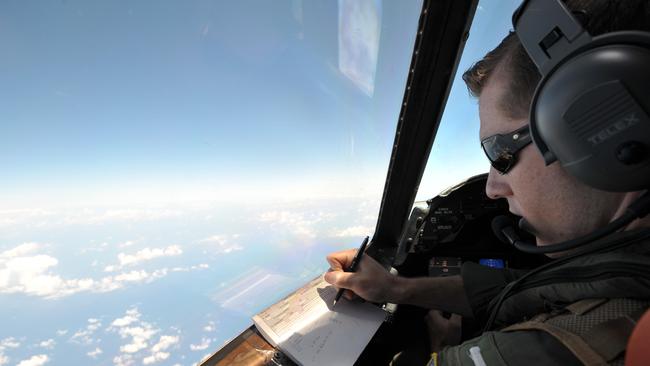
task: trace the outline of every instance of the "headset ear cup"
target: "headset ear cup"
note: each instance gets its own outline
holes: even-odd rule
[[[650,188],[650,98],[650,35],[642,32],[617,32],[594,38],[592,42],[569,55],[541,79],[533,98],[530,118],[532,139],[544,158],[547,165],[557,160],[571,174],[584,183],[601,190],[626,192]]]

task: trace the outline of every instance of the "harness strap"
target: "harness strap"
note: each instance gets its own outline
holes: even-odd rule
[[[593,309],[594,309],[610,300],[606,298],[588,298],[590,299],[585,299],[577,301],[569,305],[564,308],[573,314],[578,315],[582,315],[588,312]]]
[[[599,354],[593,350],[585,340],[579,336],[556,326],[545,323],[534,321],[527,321],[521,323],[515,324],[501,330],[504,331],[533,330],[545,331],[557,339],[566,347],[585,365],[606,366],[607,364],[606,360]]]
[[[638,320],[648,308],[644,306],[631,314],[607,321],[596,325],[583,335],[583,338],[588,344],[608,361],[612,361],[623,353],[626,348],[628,340]]]

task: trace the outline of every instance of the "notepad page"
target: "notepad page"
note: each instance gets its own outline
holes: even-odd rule
[[[385,318],[385,312],[376,306],[367,303],[351,302],[342,298],[333,309],[331,305],[336,293],[336,288],[329,286],[319,293],[318,310],[312,313],[321,315],[314,319],[306,319],[302,322],[293,323],[296,331],[285,341],[279,345],[283,351],[296,362],[305,366],[329,365],[333,366],[354,364]]]
[[[254,317],[255,323],[259,330],[288,356],[298,363],[305,366],[318,365],[351,365],[359,356],[385,318],[385,312],[377,307],[367,303],[351,302],[342,298],[333,309],[332,304],[337,290],[328,284],[319,276],[296,292]]]

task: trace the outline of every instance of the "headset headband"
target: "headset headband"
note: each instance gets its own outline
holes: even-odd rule
[[[522,44],[542,75],[546,75],[560,61],[576,50],[592,41],[592,37],[575,18],[561,1],[553,0],[525,0],[516,10],[513,15],[513,25]]]

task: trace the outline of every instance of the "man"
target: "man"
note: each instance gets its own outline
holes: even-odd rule
[[[580,277],[581,269],[611,267],[613,263],[650,268],[650,216],[630,222],[622,231],[600,241],[631,243],[621,249],[571,258],[539,274],[537,278],[549,278],[536,286],[530,283],[525,290],[511,292],[499,308],[495,299],[505,286],[521,277],[522,272],[489,268],[470,263],[464,264],[460,276],[436,278],[407,278],[392,276],[372,258],[364,256],[356,273],[344,273],[354,254],[354,250],[333,253],[327,257],[332,270],[325,275],[325,280],[337,287],[348,289],[346,297],[358,296],[368,301],[415,305],[461,315],[486,323],[490,314],[495,311],[489,322],[494,324],[490,330],[458,346],[433,351],[432,364],[518,364],[566,364],[623,362],[620,350],[610,345],[600,347],[589,343],[598,338],[609,338],[609,333],[596,333],[599,322],[612,320],[647,307],[650,302],[650,281],[646,275],[634,276],[627,272],[614,275],[612,270]],[[569,174],[558,163],[546,166],[542,157],[532,144],[519,146],[514,164],[504,172],[490,169],[485,192],[491,198],[506,198],[512,213],[523,217],[528,231],[535,235],[537,246],[544,246],[580,237],[606,225],[620,216],[630,204],[645,192],[604,192],[585,185]],[[528,123],[528,113],[532,97],[540,76],[515,34],[511,33],[492,51],[465,73],[463,77],[471,93],[479,98],[480,140],[499,134],[511,135]],[[650,6],[647,1],[569,0],[565,5],[579,15],[584,27],[593,35],[619,30],[650,30]],[[609,314],[598,321],[594,319],[601,310]],[[560,258],[571,254],[565,252],[554,255]],[[444,320],[438,320],[444,330]],[[579,324],[573,327],[563,323]],[[532,317],[535,322],[525,322]]]

